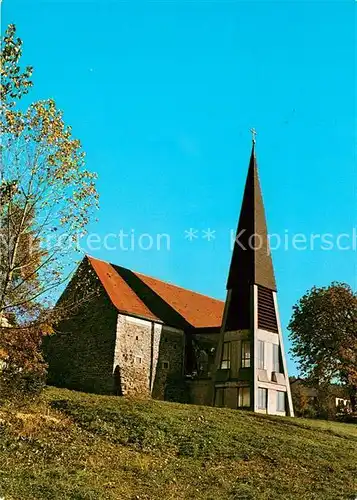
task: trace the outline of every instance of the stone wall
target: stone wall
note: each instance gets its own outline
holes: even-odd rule
[[[123,395],[142,396],[140,397],[150,396],[155,376],[158,357],[158,347],[160,343],[161,329],[161,324],[156,323],[120,314],[119,313],[116,330],[116,340],[114,356],[114,370],[119,371],[118,381],[121,385],[121,392]]]
[[[43,347],[45,358],[48,364],[48,384],[95,393],[114,393],[113,366],[117,312],[88,263],[84,260],[74,278],[70,283],[60,301],[61,304],[67,299],[72,302],[77,300],[80,305],[70,319],[61,322],[57,328],[57,333],[44,339]]]
[[[185,343],[185,335],[183,331],[163,325],[159,344],[157,365],[152,394],[154,398],[175,401],[187,402],[189,398],[188,390],[185,384],[184,375]]]
[[[114,368],[119,374],[117,379],[121,386],[121,394],[126,395],[145,397],[152,396],[159,399],[181,400],[184,383],[184,333],[180,330],[156,323],[124,315],[119,315],[117,325],[117,335],[114,358]]]

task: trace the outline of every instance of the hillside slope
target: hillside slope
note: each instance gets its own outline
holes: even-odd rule
[[[0,496],[8,500],[62,500],[143,499],[147,500],[210,499],[263,500],[275,499],[294,500],[311,500],[354,499],[357,494],[357,426],[319,421],[263,416],[237,411],[153,401],[132,401],[122,398],[91,395],[71,391],[48,388],[36,408],[17,410],[0,408]]]

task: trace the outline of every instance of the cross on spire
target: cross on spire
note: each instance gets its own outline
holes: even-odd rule
[[[255,129],[256,128],[251,128],[250,131],[252,134],[252,141],[254,145],[256,142],[256,137],[257,133]]]

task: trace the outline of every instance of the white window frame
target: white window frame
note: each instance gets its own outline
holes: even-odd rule
[[[272,350],[273,348],[272,357],[273,368],[272,370],[273,372],[280,373],[280,352],[279,344],[272,344]]]
[[[264,370],[265,368],[265,342],[261,340],[258,340],[258,367],[256,368]]]
[[[268,390],[265,388],[258,387],[257,396],[258,409],[263,410],[267,410],[268,398]],[[264,394],[266,395],[263,398],[263,402],[261,399],[261,395]]]
[[[276,410],[280,412],[285,412],[286,410],[286,393],[283,391],[277,391],[276,402]],[[284,404],[281,404],[282,403]]]

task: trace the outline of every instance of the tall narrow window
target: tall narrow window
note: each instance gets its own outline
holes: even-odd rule
[[[242,368],[248,368],[251,366],[250,359],[250,342],[248,341],[242,341],[242,354],[241,359],[242,357],[242,362],[241,364]]]
[[[265,344],[264,342],[259,340],[258,343],[258,369],[264,369],[265,367],[265,351],[264,353],[265,348]]]
[[[266,410],[267,408],[267,389],[262,388],[258,388],[258,408],[261,409]]]
[[[273,344],[273,371],[277,373],[281,372],[280,371],[280,367],[279,352],[279,345],[277,344]]]
[[[238,407],[249,407],[250,405],[250,387],[239,387],[238,392]]]
[[[281,391],[277,391],[277,411],[281,412],[285,412],[285,392]]]
[[[230,342],[224,342],[223,347],[222,354],[221,369],[229,369],[230,367]]]

